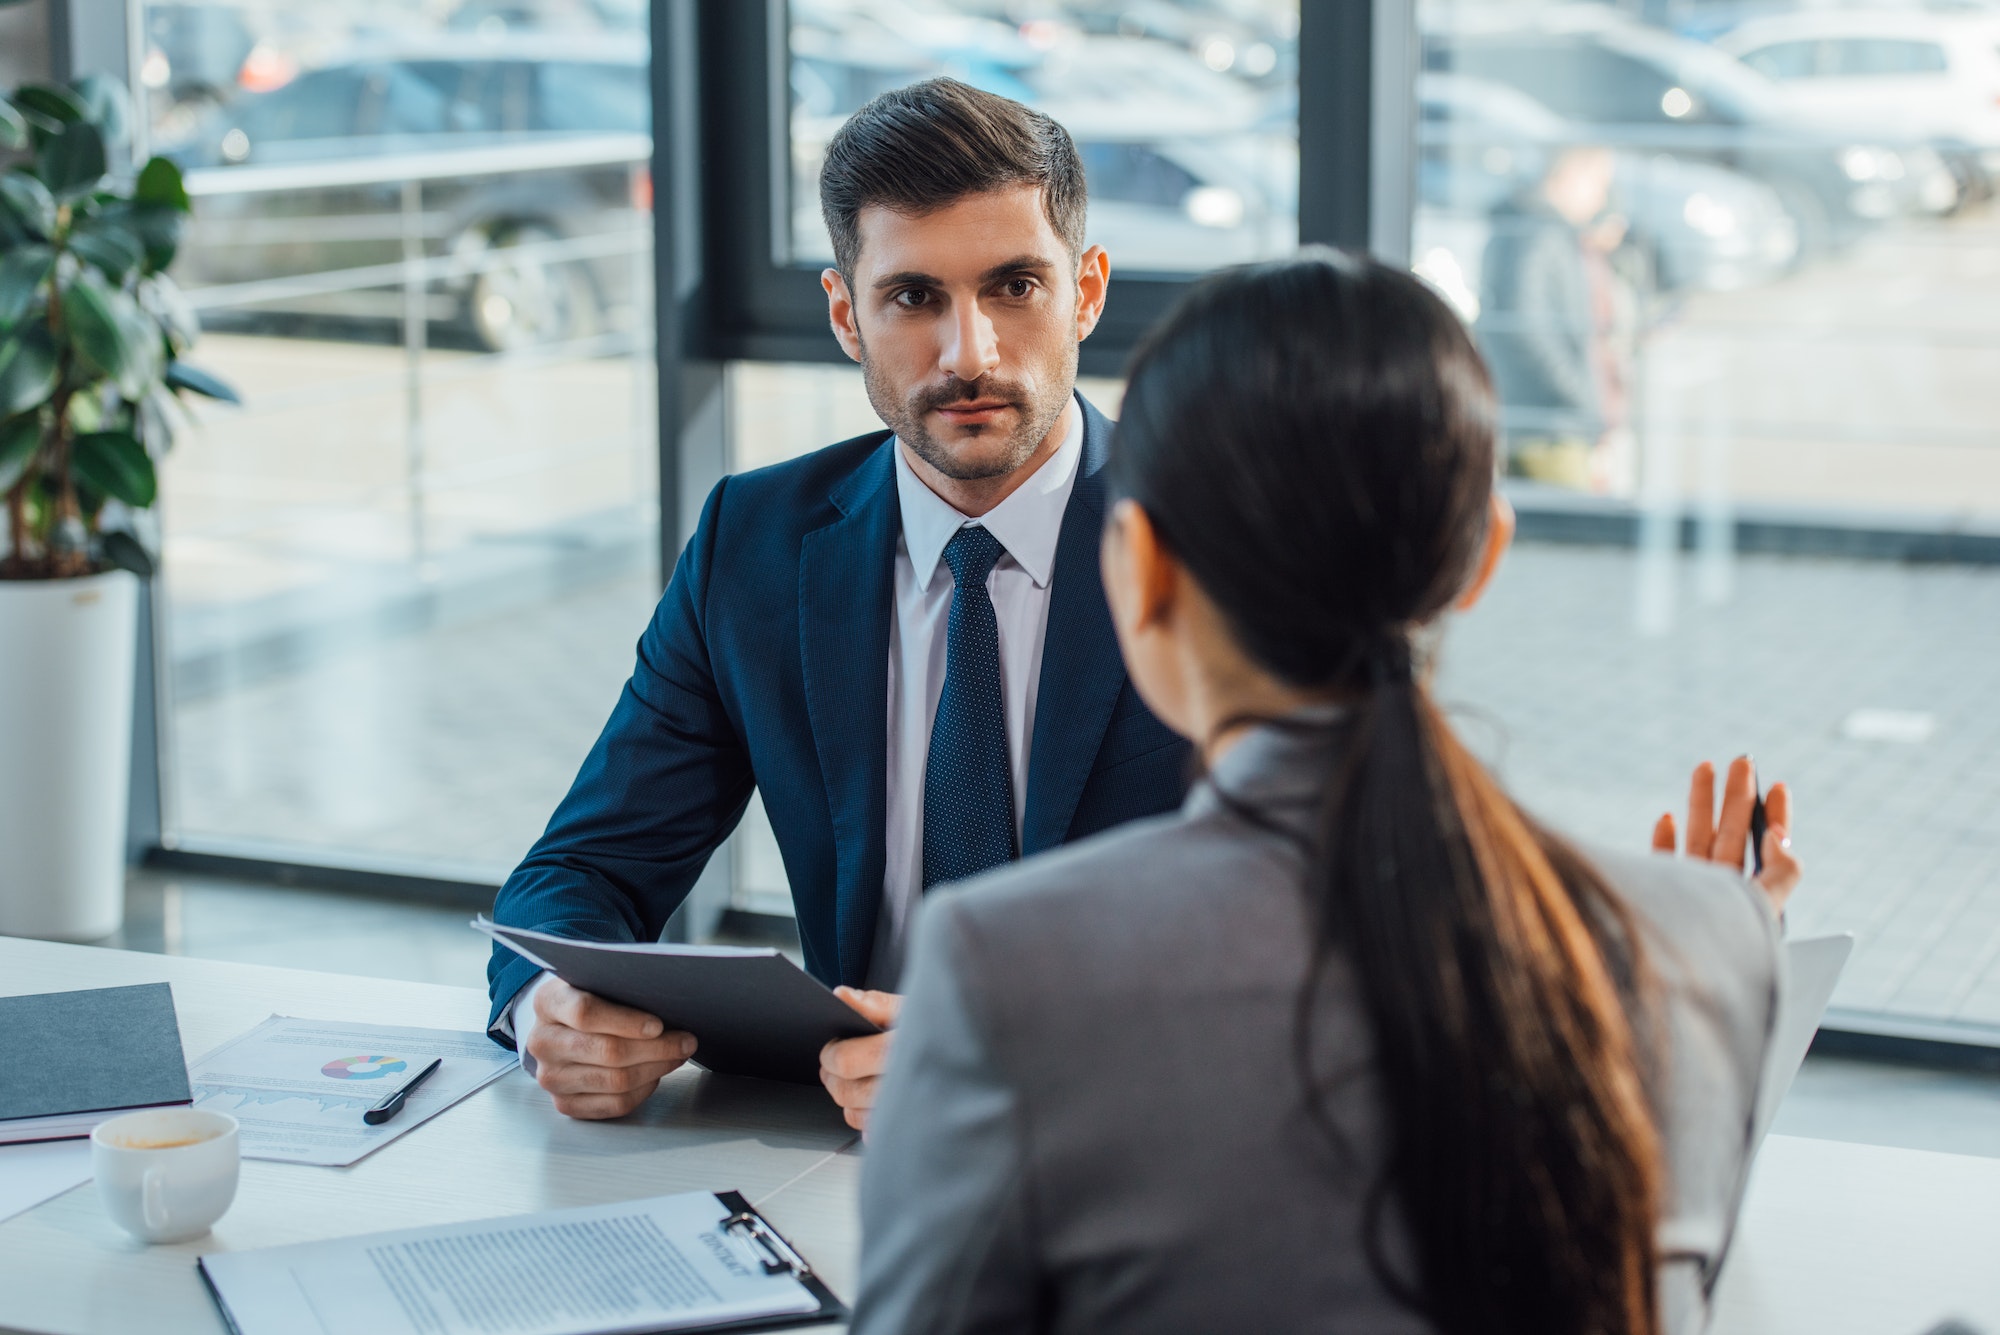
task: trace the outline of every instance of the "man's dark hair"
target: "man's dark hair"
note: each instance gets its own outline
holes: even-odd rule
[[[1053,119],[1020,103],[948,78],[936,78],[878,95],[845,122],[829,143],[819,180],[822,210],[840,273],[851,276],[860,248],[858,217],[864,208],[878,205],[909,216],[924,216],[971,194],[1030,184],[1041,189],[1043,206],[1052,227],[1075,257],[1084,249],[1086,190],[1082,162],[1068,132]]]

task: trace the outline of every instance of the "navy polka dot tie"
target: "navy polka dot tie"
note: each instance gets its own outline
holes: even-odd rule
[[[923,812],[923,887],[964,879],[1015,859],[1015,819],[999,656],[997,619],[985,581],[1005,549],[984,527],[962,527],[949,542],[943,554],[956,582],[948,617],[946,675],[929,742]]]

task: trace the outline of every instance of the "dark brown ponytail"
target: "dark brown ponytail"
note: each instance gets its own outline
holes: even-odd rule
[[[1660,1155],[1634,1029],[1644,964],[1631,917],[1616,894],[1580,855],[1522,813],[1460,743],[1428,694],[1410,639],[1464,588],[1482,547],[1495,466],[1491,384],[1461,324],[1417,279],[1374,262],[1322,252],[1207,279],[1161,326],[1135,360],[1114,455],[1116,477],[1227,618],[1243,648],[1275,675],[1347,701],[1310,853],[1308,887],[1320,962],[1346,960],[1370,1014],[1391,1142],[1382,1188],[1411,1244],[1415,1273],[1397,1273],[1378,1237],[1372,1255],[1382,1282],[1450,1335],[1654,1335],[1657,1329],[1655,1229],[1662,1195]],[[1301,1062],[1325,971],[1316,967],[1301,1002]]]

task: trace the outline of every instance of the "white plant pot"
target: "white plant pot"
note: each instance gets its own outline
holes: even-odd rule
[[[0,581],[0,934],[77,941],[102,938],[122,925],[136,644],[138,581],[132,574],[118,571],[77,579]]]

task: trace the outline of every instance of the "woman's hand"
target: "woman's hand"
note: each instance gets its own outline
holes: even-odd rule
[[[1718,816],[1716,805],[1714,765],[1705,761],[1694,770],[1690,786],[1684,855],[1742,870],[1756,795],[1754,768],[1748,757],[1739,757],[1729,765]],[[1802,876],[1802,867],[1792,851],[1790,832],[1792,814],[1788,787],[1779,782],[1765,795],[1766,827],[1761,847],[1763,870],[1754,878],[1780,916]],[[1653,850],[1672,855],[1677,848],[1676,827],[1672,814],[1663,814],[1655,825],[1652,842]]]

